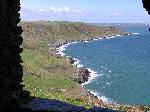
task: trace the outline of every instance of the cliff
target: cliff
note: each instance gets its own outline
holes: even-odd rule
[[[92,38],[108,35],[112,35],[118,33],[118,34],[122,32],[118,29],[114,27],[100,27],[92,25],[84,24],[86,23],[74,22],[67,22],[61,21],[63,22],[49,21],[40,21],[36,22],[21,22],[20,24],[23,28],[24,31],[22,35],[24,38],[25,36],[23,45],[29,46],[30,48],[29,43],[33,42],[32,47],[33,49],[33,43],[35,48],[39,47],[35,45],[41,44],[38,42],[43,41],[48,42],[49,46],[47,47],[53,47],[55,43],[56,44],[64,43],[66,41],[90,39]],[[37,41],[34,41],[35,40]]]
[[[68,41],[77,40],[83,40],[95,38],[95,36],[102,36],[118,34],[122,33],[117,28],[111,27],[98,27],[93,25],[89,25],[84,23],[64,22],[53,22],[42,21],[37,22],[21,22],[20,24],[25,32],[21,33],[24,40],[23,44],[24,52],[22,53],[24,73],[23,81],[24,79],[25,89],[26,89],[30,91],[32,96],[34,96],[42,98],[56,99],[64,101],[71,103],[75,105],[81,105],[90,108],[90,107],[103,104],[103,103],[96,98],[92,96],[83,88],[76,82],[75,82],[73,78],[72,80],[73,74],[77,74],[78,70],[74,67],[66,57],[62,57],[58,55],[54,54],[56,53],[56,47],[57,45]],[[83,74],[87,72],[83,70],[79,73],[84,77],[85,80],[87,74],[85,75]]]
[[[21,22],[20,24],[25,32],[21,33],[24,40],[23,44],[24,52],[22,53],[22,57],[24,61],[23,65],[24,69],[24,76],[23,78],[25,86],[25,89],[31,91],[31,96],[35,96],[38,98],[42,98],[55,99],[63,101],[70,103],[74,105],[83,106],[87,108],[91,108],[94,106],[102,107],[107,109],[124,110],[132,111],[137,110],[142,110],[141,108],[128,105],[124,106],[125,105],[116,105],[105,103],[93,96],[80,85],[77,83],[82,83],[88,79],[89,72],[85,69],[79,69],[79,70],[72,65],[74,61],[70,59],[69,60],[65,57],[60,56],[55,54],[56,52],[56,47],[57,47],[69,41],[82,40],[90,40],[100,36],[100,37],[104,38],[105,36],[109,36],[117,34],[127,34],[127,33],[120,31],[118,28],[110,26],[103,26],[99,27],[94,25],[90,25],[85,23],[63,22],[55,22],[40,21],[36,22]],[[73,74],[74,74],[78,74],[73,78]],[[35,105],[41,105],[36,102]],[[44,106],[44,103],[40,104]]]

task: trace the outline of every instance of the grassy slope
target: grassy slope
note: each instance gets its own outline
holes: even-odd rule
[[[97,100],[94,98],[89,98],[88,94],[80,85],[70,79],[75,72],[76,74],[77,69],[69,63],[65,57],[56,56],[54,53],[55,49],[54,48],[55,43],[61,43],[66,41],[75,40],[79,40],[83,39],[83,37],[86,39],[90,38],[94,38],[96,36],[100,36],[105,35],[108,33],[112,34],[108,31],[108,28],[100,28],[95,26],[87,25],[83,23],[79,23],[59,22],[24,22],[20,24],[23,26],[24,33],[23,31],[24,44],[23,42],[24,51],[22,54],[24,70],[24,75],[23,79],[26,87],[25,86],[26,89],[31,91],[31,95],[38,97],[47,98],[53,98],[69,102],[78,105],[82,105],[88,107],[93,106],[97,104]],[[112,32],[114,32],[115,33],[116,32],[112,30]],[[48,49],[51,48],[50,50]]]
[[[55,55],[55,49],[54,47],[56,43],[61,43],[67,41],[73,40],[77,40],[93,38],[97,36],[114,35],[112,34],[120,33],[119,30],[112,27],[98,27],[81,23],[58,22],[47,22],[41,21],[39,22],[22,22],[21,25],[22,26],[24,31],[22,35],[24,39],[24,43],[23,44],[24,50],[22,54],[24,71],[24,75],[23,80],[25,85],[25,89],[29,90],[30,91],[32,96],[34,96],[42,98],[46,98],[57,99],[68,102],[73,104],[80,105],[84,106],[88,108],[95,105],[99,104],[107,107],[106,105],[102,104],[102,102],[97,100],[97,99],[88,95],[87,91],[83,90],[85,89],[75,82],[71,80],[72,74],[76,73],[77,69],[69,63],[65,57],[62,57]],[[129,108],[131,107],[126,107],[122,106],[118,108],[120,108],[124,110]],[[111,105],[108,107],[116,108],[115,106]]]
[[[88,105],[79,100],[80,99],[84,100],[84,102],[86,101],[84,90],[75,82],[71,80],[70,79],[70,74],[74,74],[72,73],[75,72],[75,68],[71,65],[64,59],[58,59],[52,56],[47,56],[36,51],[25,49],[24,48],[24,53],[23,51],[22,55],[24,62],[23,67],[24,65],[24,75],[23,79],[27,90],[31,91],[31,95],[34,96],[42,98],[52,98],[61,100],[73,103],[74,104],[83,105],[87,107],[91,105]],[[78,94],[78,91],[75,90],[79,90],[84,93],[83,95]]]

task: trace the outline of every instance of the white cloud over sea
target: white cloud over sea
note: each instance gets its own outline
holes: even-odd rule
[[[139,12],[137,12],[133,10],[127,11],[129,10],[124,11],[118,10],[109,10],[105,9],[97,10],[93,10],[89,8],[83,7],[64,6],[63,5],[59,6],[54,4],[47,7],[43,8],[42,5],[37,7],[32,7],[32,5],[28,4],[24,1],[26,0],[21,0],[21,12],[20,10],[22,20],[45,20],[58,21],[75,21],[92,22],[101,22],[105,23],[114,22],[128,22],[130,19],[130,22],[137,22],[135,23],[142,22],[148,22],[146,21],[150,18],[149,17],[145,11],[145,13]],[[42,8],[40,8],[41,6]]]
[[[58,7],[60,8],[55,7],[51,7],[47,9],[39,9],[39,12],[45,12],[50,13],[48,12],[55,13],[74,13],[79,14],[84,12],[85,11],[82,7],[82,9],[73,9],[69,7],[65,6],[63,7]]]
[[[26,6],[22,1],[21,3],[21,9],[20,14],[21,12],[21,18],[24,20],[44,20],[42,19],[47,20],[54,20],[63,19],[72,20],[74,18],[79,18],[77,19],[82,18],[80,17],[86,14],[84,13],[86,13],[84,8],[76,9],[74,9],[70,7],[65,6],[63,7],[56,7],[52,6],[48,8],[34,9],[33,9],[26,7]]]

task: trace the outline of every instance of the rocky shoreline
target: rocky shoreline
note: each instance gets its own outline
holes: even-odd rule
[[[79,71],[75,74],[73,74],[73,80],[80,84],[82,84],[88,81],[89,77],[90,77],[90,73],[91,73],[88,69],[83,67],[79,67],[78,70]],[[75,63],[77,63],[77,59],[76,61],[75,59],[71,57],[67,57],[68,60],[70,64],[77,66]]]
[[[110,39],[111,38],[123,36],[128,35],[139,34],[137,33],[130,33],[124,32],[126,33],[121,33],[119,34],[106,36],[100,37],[91,38],[87,39],[79,40],[73,40],[67,41],[60,43],[56,43],[54,47],[56,48],[56,49],[61,47],[61,46],[73,43],[82,42],[89,42],[95,40],[106,39]]]
[[[67,102],[71,104],[78,105],[88,108],[95,106],[117,110],[136,110],[140,108],[129,105],[121,105],[103,102],[96,92],[86,89],[83,85],[87,84],[97,77],[97,73],[88,68],[84,68],[84,65],[80,64],[80,60],[67,56],[63,52],[68,45],[73,44],[80,42],[86,42],[95,41],[103,39],[108,39],[117,37],[119,38],[123,35],[131,35],[135,33],[125,33],[114,27],[100,27],[84,24],[86,23],[52,22],[24,22],[20,25],[22,25],[24,31],[22,35],[24,40],[23,47],[24,47],[24,51],[22,55],[24,62],[25,75],[24,76],[25,89],[32,92],[30,93],[37,98],[41,98],[56,99],[62,101]],[[79,30],[75,30],[78,26]],[[36,106],[38,103],[35,102]],[[37,65],[35,63],[38,61]],[[72,80],[77,80],[75,81]],[[45,102],[44,105],[45,107]]]
[[[68,56],[65,55],[63,51],[67,50],[65,49],[68,45],[80,42],[90,42],[96,40],[107,39],[116,38],[114,37],[119,37],[127,35],[135,35],[139,33],[120,33],[122,34],[118,34],[109,36],[105,36],[97,38],[93,38],[84,40],[80,40],[74,41],[75,40],[69,41],[68,41],[61,43],[55,45],[56,53],[58,55],[67,57],[68,62],[78,68],[78,69],[77,73],[73,74],[72,78],[71,79],[82,85],[82,88],[84,84],[87,84],[91,82],[92,81],[88,82],[90,80],[96,79],[94,78],[97,77],[96,72],[91,70],[91,69],[83,67],[84,66],[79,64],[79,60],[76,59],[72,57]],[[98,97],[100,96],[97,96],[92,92],[89,90],[87,90],[88,93],[92,96],[93,96],[99,100],[103,101]],[[94,74],[90,72],[95,72],[93,73],[96,75],[92,76]],[[105,102],[103,103],[107,103],[109,102]]]
[[[94,79],[95,79],[96,75],[95,76],[92,76],[91,70],[93,72],[91,69],[83,67],[83,65],[79,64],[79,60],[76,59],[72,57],[68,56],[66,56],[63,52],[68,45],[80,42],[90,42],[96,40],[107,39],[116,38],[114,37],[119,37],[127,35],[136,35],[139,33],[122,33],[124,34],[120,34],[108,36],[96,38],[89,39],[85,40],[69,41],[69,42],[67,41],[63,43],[58,44],[55,46],[56,52],[57,55],[62,56],[67,58],[68,62],[78,68],[77,72],[76,73],[71,76],[73,76],[72,80],[73,80],[80,84],[83,89],[87,92],[88,96],[90,96],[90,98],[95,99],[98,105],[99,106],[107,108],[113,108],[113,110],[115,106],[116,109],[120,108],[118,109],[125,110],[129,110],[129,112],[131,112],[135,110],[138,112],[140,110],[142,112],[140,107],[132,105],[122,105],[108,101],[107,101],[103,99],[92,91],[89,90],[83,87],[85,86],[82,86],[89,83]],[[96,74],[96,72],[94,73]],[[90,82],[89,81],[90,79]]]
[[[107,39],[116,38],[114,37],[119,37],[127,35],[134,35],[139,33],[120,33],[122,34],[118,34],[109,36],[105,36],[97,38],[93,38],[84,40],[76,40],[75,42],[75,40],[63,42],[63,43],[56,44],[54,47],[55,47],[56,54],[61,56],[65,56],[65,54],[63,52],[68,45],[80,42],[90,42],[96,40]],[[75,81],[76,81],[80,84],[82,84],[88,81],[89,77],[91,77],[90,74],[91,73],[89,69],[87,68],[85,68],[81,65],[77,65],[79,64],[78,61],[80,61],[72,57],[68,56],[66,56],[68,60],[69,63],[77,67],[78,68],[78,72],[77,74],[73,74],[75,77]],[[77,78],[78,76],[78,80]]]

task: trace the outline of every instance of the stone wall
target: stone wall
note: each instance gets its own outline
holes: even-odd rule
[[[150,0],[142,0],[143,4],[143,6],[146,10],[147,11],[148,11],[149,16],[150,14]]]
[[[20,83],[22,83],[23,69],[20,63],[22,62],[20,54],[22,51],[24,49],[20,48],[20,44],[21,45],[23,40],[21,36],[20,35],[22,32],[22,28],[19,26],[16,25],[20,22],[20,14],[18,13],[20,10],[20,0],[0,0],[0,110],[4,107],[10,105],[10,106],[17,105],[17,103],[19,100],[23,92],[23,85]]]

